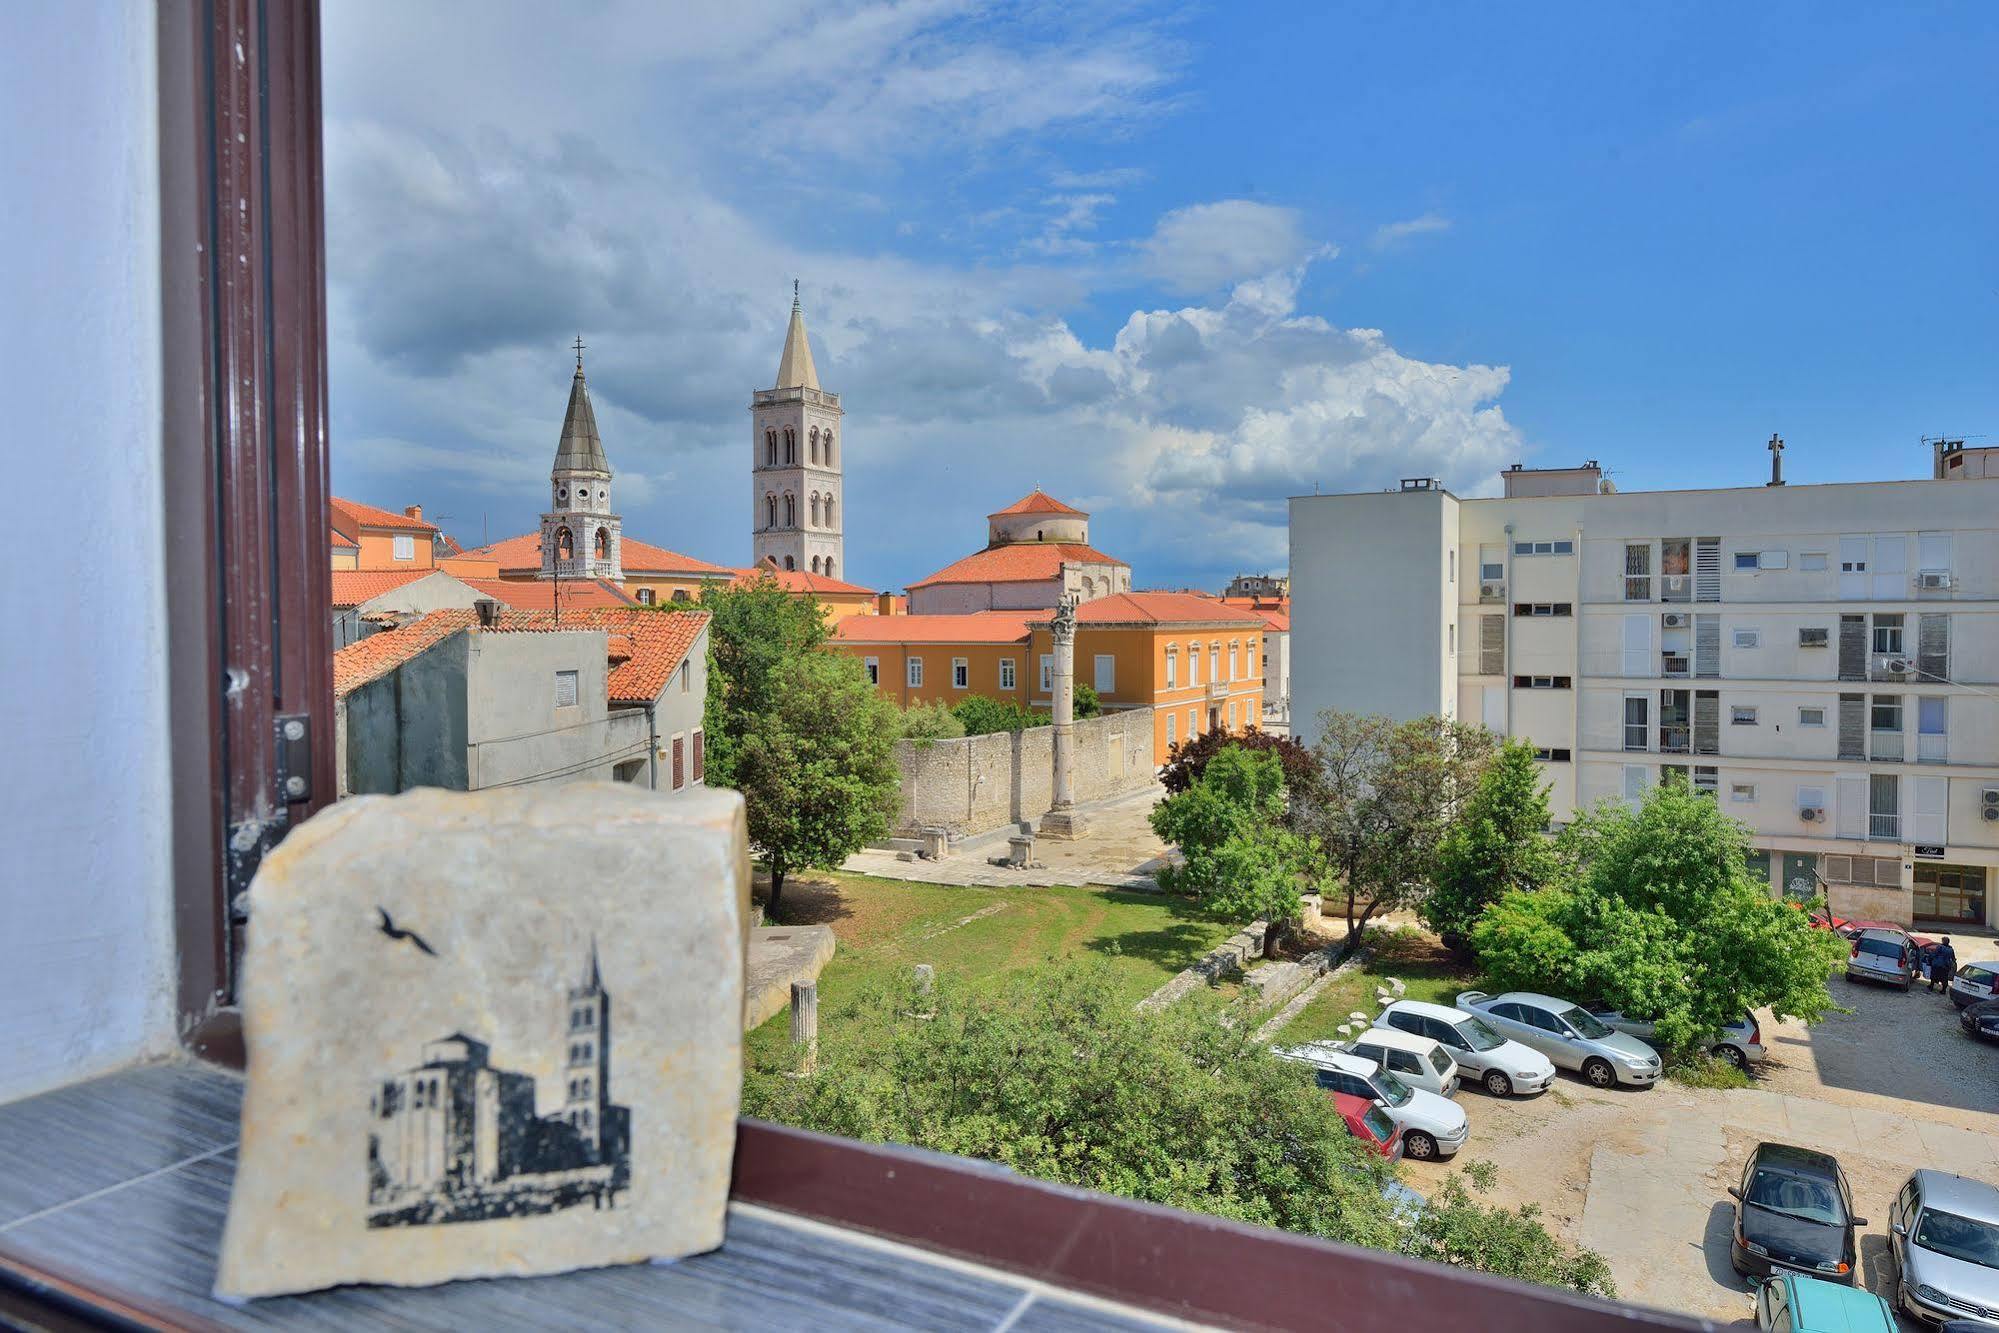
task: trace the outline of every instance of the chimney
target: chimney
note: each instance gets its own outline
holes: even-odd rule
[[[877,594],[877,614],[887,616],[895,614],[895,596],[892,592],[884,591]]]
[[[1773,433],[1767,446],[1771,454],[1771,480],[1767,483],[1767,487],[1780,487],[1785,485],[1782,475],[1781,458],[1785,445],[1780,436]]]
[[[489,598],[480,598],[475,603],[475,608],[477,612],[480,625],[486,628],[496,627],[500,604],[497,600]]]
[[[409,505],[404,508],[404,515],[410,519],[422,521],[422,511],[420,505]]]

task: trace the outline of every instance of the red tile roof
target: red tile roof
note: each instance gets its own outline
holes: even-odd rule
[[[470,578],[454,575],[460,582],[516,611],[552,611],[556,609],[558,596],[565,620],[571,611],[600,607],[628,607],[636,604],[634,599],[615,584],[604,580],[509,580]]]
[[[433,569],[407,570],[332,570],[332,605],[336,610],[358,606],[379,595],[439,572]]]
[[[333,529],[347,536],[357,538],[360,527],[389,528],[406,531],[436,533],[437,527],[420,519],[357,502],[331,497],[329,501]]]
[[[621,539],[621,564],[626,575],[671,574],[691,574],[699,576],[732,577],[737,571],[668,550],[626,536]],[[469,557],[495,559],[503,571],[537,569],[541,566],[540,533],[536,532],[505,539],[463,553]]]
[[[373,634],[337,651],[333,660],[334,690],[336,697],[343,697],[411,660],[429,648],[476,623],[478,614],[472,609],[451,609],[431,612],[406,626]]]
[[[1046,613],[1007,611],[987,611],[958,614],[871,616],[849,616],[833,626],[830,636],[834,642],[852,644],[1001,644],[1027,641],[1029,621]]]
[[[1290,602],[1288,598],[1222,597],[1221,601],[1228,605],[1252,611],[1264,619],[1268,628],[1274,631],[1288,632],[1290,628]]]
[[[873,597],[873,590],[824,575],[800,570],[786,570],[778,567],[773,557],[767,557],[760,565],[735,571],[737,584],[750,582],[759,577],[771,577],[787,592]]]
[[[1106,564],[1127,567],[1124,562],[1084,544],[1032,542],[995,545],[966,557],[909,586],[917,588],[938,584],[967,584],[1009,582],[1040,582],[1058,579],[1064,563]]]
[[[1037,487],[1034,491],[1010,505],[988,516],[995,517],[1034,513],[1055,513],[1088,517],[1086,513],[1051,497]]]
[[[336,528],[330,528],[330,546],[346,550],[358,550],[358,540],[342,533]]]
[[[606,688],[611,704],[643,704],[657,700],[710,621],[710,613],[698,611],[660,611],[635,607],[599,607],[572,612],[565,606],[559,626],[552,614],[539,611],[501,613],[496,630],[544,632],[578,630],[604,630],[609,636],[607,655],[611,665]]]
[[[662,612],[633,607],[564,609],[559,625],[554,615],[540,611],[501,611],[494,629],[504,632],[606,631],[608,664],[607,695],[612,704],[643,704],[658,699],[710,620],[707,612]],[[432,611],[403,628],[376,633],[338,651],[334,657],[335,695],[340,698],[399,667],[457,632],[478,627],[478,614],[473,608]]]
[[[1184,592],[1128,592],[1096,598],[1082,603],[1075,612],[1079,625],[1137,624],[1260,625],[1262,617],[1242,608],[1226,605],[1218,599],[1204,594]],[[1036,615],[1038,623],[1046,623],[1051,613],[1041,612]]]

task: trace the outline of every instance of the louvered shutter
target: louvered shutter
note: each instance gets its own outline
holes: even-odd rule
[[[1842,694],[1839,699],[1838,726],[1838,757],[1842,759],[1865,759],[1865,697],[1857,694]]]
[[[1699,613],[1694,616],[1694,675],[1699,678],[1719,678],[1721,654],[1720,617],[1717,613]]]
[[[1913,843],[1942,845],[1947,843],[1947,805],[1948,779],[1941,777],[1913,777],[1908,780],[1911,790],[1910,808],[1907,829],[1907,840]]]
[[[1842,615],[1840,619],[1838,678],[1844,681],[1858,681],[1867,679],[1867,633],[1865,617],[1857,615]]]
[[[1927,683],[1940,683],[1949,681],[1949,613],[1923,613],[1918,618],[1918,680]]]
[[[1907,556],[1908,539],[1906,534],[1885,534],[1875,536],[1872,545],[1872,596],[1876,599],[1898,599],[1908,595]]]
[[[1695,600],[1702,602],[1717,602],[1721,600],[1721,574],[1719,538],[1699,538],[1696,543],[1696,589]]]
[[[1505,673],[1504,656],[1505,616],[1497,614],[1485,614],[1480,616],[1480,640],[1479,673],[1485,675],[1501,675]]]
[[[1698,691],[1693,702],[1693,751],[1699,754],[1717,754],[1719,750],[1719,693],[1714,691]]]
[[[1656,674],[1652,661],[1652,616],[1645,614],[1624,616],[1622,636],[1622,671],[1626,677],[1648,677]]]

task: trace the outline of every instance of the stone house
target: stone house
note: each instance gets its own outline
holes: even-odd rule
[[[1082,602],[1130,590],[1130,566],[1088,545],[1089,515],[1037,490],[988,517],[988,546],[908,586],[909,610],[912,615],[959,614],[997,610],[1051,610],[1066,596]]]
[[[674,792],[704,782],[708,615],[700,612],[658,612],[622,607],[564,609],[559,624],[554,613],[509,611],[490,601],[476,608],[433,610],[398,628],[372,635],[335,653],[336,753],[340,795],[395,792],[422,785],[464,790],[571,780],[616,780]]]

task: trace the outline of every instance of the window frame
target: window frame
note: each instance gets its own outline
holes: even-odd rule
[[[915,689],[924,687],[924,660],[922,656],[912,654],[905,659],[905,688]]]
[[[951,659],[952,679],[952,689],[969,689],[969,660],[964,657],[955,657]]]
[[[997,676],[999,689],[1011,692],[1017,689],[1017,660],[1008,656],[998,660]]]

